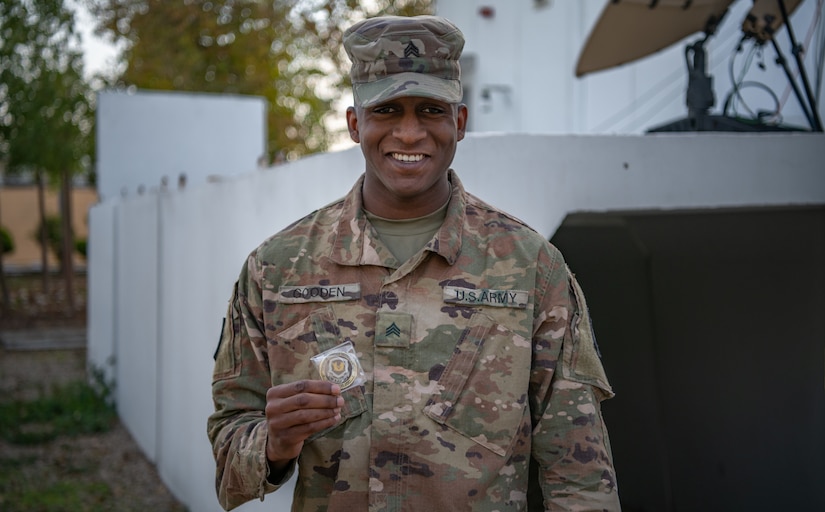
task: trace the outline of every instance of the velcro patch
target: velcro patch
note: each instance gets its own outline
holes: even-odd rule
[[[385,347],[407,348],[410,344],[413,318],[411,314],[399,312],[387,312],[379,311],[376,316],[375,341],[376,346]]]
[[[288,286],[280,286],[278,296],[278,302],[285,303],[331,302],[357,300],[361,298],[360,283],[352,283],[350,284],[324,285]]]

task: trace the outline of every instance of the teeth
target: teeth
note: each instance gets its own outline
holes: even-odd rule
[[[409,155],[397,153],[393,153],[392,156],[395,159],[404,162],[417,162],[423,159],[425,155],[419,154],[413,155]]]

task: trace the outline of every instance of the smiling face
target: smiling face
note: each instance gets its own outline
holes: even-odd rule
[[[351,106],[346,113],[350,136],[353,141],[360,144],[366,161],[365,181],[363,187],[364,207],[373,214],[390,219],[417,218],[433,212],[446,203],[450,194],[447,172],[455,154],[457,142],[464,138],[468,110],[465,105],[452,104],[429,98],[406,96],[364,108]]]

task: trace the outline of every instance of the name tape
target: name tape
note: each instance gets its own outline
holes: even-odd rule
[[[290,286],[280,286],[277,301],[285,303],[329,302],[357,300],[361,298],[360,283],[352,283],[350,284],[326,285]]]

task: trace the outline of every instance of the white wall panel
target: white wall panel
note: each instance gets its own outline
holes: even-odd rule
[[[551,237],[568,212],[620,210],[718,208],[754,205],[817,204],[825,194],[825,176],[821,171],[821,162],[825,161],[825,148],[821,134],[693,134],[629,136],[472,135],[460,143],[454,165],[468,189],[497,206],[521,218],[547,237]]]
[[[97,155],[98,193],[104,202],[124,194],[134,197],[141,186],[146,191],[160,188],[162,178],[168,179],[168,188],[177,188],[179,175],[184,174],[189,187],[203,183],[211,176],[224,176],[248,172],[258,167],[259,159],[266,156],[266,101],[261,97],[138,90],[134,91],[105,91],[98,94],[97,125]]]
[[[88,215],[89,226],[87,292],[91,303],[87,310],[87,361],[90,369],[103,371],[106,382],[114,381],[115,374],[115,299],[116,283],[115,266],[116,262],[115,239],[116,205],[112,204],[98,204],[91,208]]]
[[[212,255],[222,249],[217,243],[220,233],[226,233],[224,217],[220,215],[222,203],[209,196],[215,187],[200,187],[181,193],[174,192],[160,195],[159,317],[160,331],[160,352],[158,360],[158,372],[161,389],[159,396],[159,444],[158,466],[162,477],[174,494],[186,502],[192,510],[211,510],[202,503],[197,504],[191,500],[200,495],[213,497],[209,502],[214,510],[217,505],[214,499],[214,471],[211,481],[192,477],[209,473],[206,457],[198,457],[198,451],[205,451],[211,460],[206,433],[205,419],[211,411],[211,401],[203,389],[209,389],[210,377],[207,368],[218,334],[220,303],[211,299],[215,281],[219,281],[213,272]],[[211,483],[211,489],[201,484]]]
[[[158,287],[158,197],[151,195],[128,200],[118,205],[116,224],[116,251],[118,259],[115,266],[117,288],[115,292],[116,397],[119,414],[126,426],[149,459],[154,462],[157,457],[157,404],[158,382],[157,363],[158,341],[157,305],[160,297]]]

